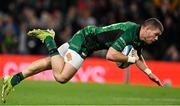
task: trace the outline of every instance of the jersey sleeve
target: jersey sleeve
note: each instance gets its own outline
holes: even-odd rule
[[[110,46],[116,50],[121,52],[125,47],[125,46],[129,44],[133,41],[133,37],[132,36],[133,34],[132,29],[127,29],[129,30],[126,30],[114,43]]]

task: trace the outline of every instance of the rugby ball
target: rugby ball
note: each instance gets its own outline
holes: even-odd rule
[[[127,56],[132,56],[132,52],[134,49],[132,45],[128,45],[123,49],[122,53]],[[123,69],[129,67],[129,65],[133,64],[132,63],[124,62],[116,62],[116,63],[118,67]]]

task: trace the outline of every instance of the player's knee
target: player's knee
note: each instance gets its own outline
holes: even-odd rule
[[[67,83],[69,80],[68,78],[61,76],[57,77],[55,77],[55,80],[60,83],[63,84]]]

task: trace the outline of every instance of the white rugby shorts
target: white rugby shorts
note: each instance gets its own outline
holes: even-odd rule
[[[78,70],[82,64],[84,60],[78,53],[71,49],[69,49],[69,44],[67,43],[65,43],[59,47],[58,50],[59,54],[63,57],[64,57],[64,61],[67,63],[71,64],[72,66]]]

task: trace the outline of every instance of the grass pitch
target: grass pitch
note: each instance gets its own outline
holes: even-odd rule
[[[74,83],[70,83],[63,85],[56,83],[58,82],[52,81],[23,81],[21,84],[15,87],[15,91],[10,94],[6,103],[4,104],[1,101],[0,105],[53,105],[109,105],[120,105],[118,104],[125,105],[176,105],[180,104],[180,88],[165,88],[155,87],[133,86],[122,85],[108,84],[92,84]]]

